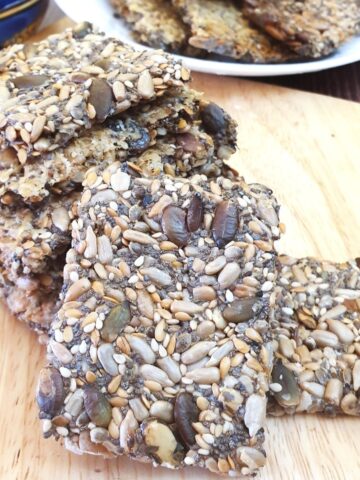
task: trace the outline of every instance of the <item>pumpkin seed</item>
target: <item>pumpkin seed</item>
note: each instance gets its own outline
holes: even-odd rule
[[[186,212],[178,206],[170,205],[164,209],[161,223],[164,232],[167,236],[171,242],[175,243],[177,246],[181,247],[187,244],[189,237],[189,233],[187,229],[186,220]]]
[[[12,81],[16,88],[21,89],[27,89],[39,87],[45,83],[50,80],[48,76],[42,75],[33,75],[27,74],[29,75],[25,75],[14,78]]]
[[[236,206],[228,201],[222,201],[216,206],[212,227],[212,231],[214,239],[216,243],[219,248],[223,248],[227,244],[233,239],[236,233],[238,226],[238,221],[237,210]]]
[[[186,221],[189,232],[194,232],[198,230],[203,220],[203,214],[204,216],[203,208],[203,204],[200,193],[196,193],[192,199],[189,205],[187,213]]]
[[[184,392],[177,395],[175,403],[174,412],[174,417],[177,428],[180,436],[185,445],[190,449],[195,443],[195,435],[196,433],[193,428],[191,423],[197,422],[200,412],[191,394],[186,392]]]
[[[224,319],[228,322],[234,323],[238,323],[247,321],[254,317],[255,313],[253,308],[256,303],[256,298],[246,298],[238,300],[233,302],[228,306],[224,309],[223,314]]]
[[[89,102],[95,109],[96,113],[96,117],[99,122],[103,122],[107,117],[111,111],[112,107],[113,98],[113,94],[112,89],[106,81],[102,79],[98,78],[94,78],[91,85],[89,90],[90,94],[89,98]]]
[[[112,411],[111,406],[104,394],[99,391],[95,385],[86,385],[84,388],[84,404],[86,412],[89,417],[94,424],[98,426],[106,428],[109,424],[111,420],[112,416]]]
[[[293,372],[284,366],[281,360],[277,360],[274,365],[272,373],[272,382],[281,385],[282,389],[278,392],[274,392],[274,396],[278,403],[283,406],[295,406],[299,404],[300,400],[300,396],[301,392],[294,374]]]
[[[104,321],[103,327],[100,332],[101,338],[108,342],[113,342],[120,334],[128,323],[130,322],[131,316],[130,305],[128,301],[125,301],[121,303],[122,304],[114,306]]]
[[[45,368],[40,371],[36,397],[40,411],[52,416],[56,415],[62,407],[65,397],[65,393],[62,376],[55,368]]]

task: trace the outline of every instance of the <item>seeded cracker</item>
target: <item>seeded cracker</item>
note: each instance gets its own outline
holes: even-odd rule
[[[279,256],[279,274],[276,288],[278,295],[271,326],[277,346],[270,390],[269,413],[276,415],[299,412],[337,414],[360,415],[360,273],[355,261],[339,264],[307,258],[300,260],[285,256]]]
[[[49,272],[37,275],[18,277],[15,283],[9,280],[6,276],[6,271],[0,271],[0,294],[5,300],[10,311],[19,320],[26,323],[30,328],[40,334],[45,334],[44,339],[47,339],[47,334],[51,321],[58,309],[57,306],[58,297],[62,286],[62,272],[60,266],[49,261]]]
[[[173,5],[178,9],[185,23],[189,24],[191,30],[190,45],[210,52],[248,62],[264,63],[269,62],[283,62],[295,57],[294,55],[281,45],[250,25],[248,21],[243,15],[241,10],[231,1],[221,0],[217,1],[209,0],[172,0]]]
[[[16,149],[18,158],[21,164],[25,164],[29,156],[37,156],[65,145],[72,139],[95,124],[101,123],[109,117],[120,113],[141,102],[152,100],[161,95],[170,87],[182,86],[184,81],[189,80],[189,72],[166,53],[154,51],[136,51],[116,39],[110,39],[103,34],[93,31],[90,24],[85,24],[80,28],[51,36],[41,42],[29,46],[15,45],[3,50],[0,57],[0,150],[10,146]]]
[[[167,93],[153,102],[129,110],[116,118],[110,118],[101,126],[97,126],[72,141],[67,146],[48,153],[22,166],[19,162],[13,149],[9,148],[0,153],[0,195],[4,204],[15,205],[21,200],[26,203],[38,203],[51,192],[64,194],[81,184],[87,169],[93,165],[111,163],[116,160],[125,160],[134,157],[140,173],[146,176],[155,175],[163,171],[179,176],[185,176],[192,170],[212,176],[224,173],[223,161],[228,159],[235,150],[236,138],[235,122],[221,109],[214,104],[203,101],[199,92],[186,88],[182,88]],[[155,146],[160,155],[150,148]]]
[[[61,280],[64,261],[63,255],[70,245],[69,219],[67,211],[78,194],[74,190],[79,189],[85,171],[89,166],[110,164],[117,158],[122,161],[128,159],[135,171],[146,176],[155,176],[162,172],[185,176],[195,171],[203,172],[210,176],[225,173],[230,176],[223,163],[235,149],[236,131],[234,123],[226,113],[215,104],[205,102],[197,92],[184,88],[178,98],[166,94],[155,102],[129,111],[120,118],[109,119],[104,126],[92,129],[91,133],[74,140],[64,149],[60,149],[22,167],[15,161],[16,168],[7,162],[5,151],[1,156],[3,168],[1,174],[4,182],[2,202],[10,206],[1,206],[0,233],[0,284],[1,292],[12,312],[39,331],[47,330],[51,317],[48,312],[53,309],[61,287]],[[55,281],[47,275],[49,271],[54,273]],[[23,202],[27,202],[31,207],[27,207]]]
[[[213,181],[198,175],[186,180],[161,175],[156,179],[135,178],[116,165],[94,175],[95,169],[88,172],[79,208],[79,219],[73,222],[73,248],[68,252],[61,298],[62,305],[52,327],[52,338],[48,346],[49,366],[41,372],[37,396],[45,436],[64,437],[66,447],[78,453],[128,455],[134,458],[173,468],[194,464],[219,473],[252,475],[265,463],[263,422],[265,417],[268,376],[272,362],[268,317],[274,298],[272,291],[276,279],[273,241],[279,236],[277,203],[267,188],[219,177]]]
[[[285,44],[301,56],[317,58],[330,54],[349,38],[359,33],[360,25],[360,0],[304,0],[300,1],[290,0],[245,0],[244,14],[267,33]]]
[[[0,224],[0,293],[13,314],[39,332],[46,331],[49,327],[54,312],[55,306],[62,283],[62,273],[64,262],[64,256],[70,245],[70,235],[69,228],[71,219],[74,215],[73,204],[79,197],[78,192],[73,192],[65,197],[51,196],[34,209],[24,206],[14,211],[7,207],[1,207]]]
[[[54,260],[66,252],[69,246],[69,225],[73,215],[72,208],[73,202],[79,198],[78,192],[74,192],[66,197],[52,196],[35,210],[28,207],[19,208],[16,213],[11,209],[3,207],[0,218],[0,266],[6,271],[6,275],[11,281],[16,282],[19,276],[26,275],[30,273],[47,273],[49,259]]]
[[[186,45],[188,33],[187,26],[184,24],[169,0],[110,0],[117,14],[124,18],[127,23],[131,26],[133,36],[139,42],[154,48],[158,48],[175,52],[181,51]]]

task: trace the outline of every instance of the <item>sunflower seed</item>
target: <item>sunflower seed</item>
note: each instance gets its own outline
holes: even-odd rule
[[[220,273],[218,277],[218,281],[221,289],[225,289],[229,287],[237,280],[240,275],[241,271],[240,267],[237,263],[233,262],[227,264]]]
[[[157,360],[157,363],[159,366],[168,376],[174,383],[178,383],[180,380],[182,376],[178,363],[172,358],[168,356],[165,357]]]
[[[327,323],[330,331],[334,333],[339,338],[340,342],[344,344],[349,345],[354,341],[355,337],[351,330],[345,324],[340,321],[332,319],[327,319]]]
[[[165,272],[154,267],[150,267],[148,268],[144,268],[140,270],[141,274],[148,277],[150,281],[154,282],[157,286],[162,287],[166,287],[171,285],[172,284],[172,280],[170,276],[170,275]]]
[[[154,94],[154,86],[152,77],[149,72],[148,70],[144,70],[139,76],[137,88],[138,88],[138,92],[142,97],[147,99],[151,98]]]
[[[206,356],[209,352],[216,344],[216,342],[203,341],[197,343],[191,347],[183,353],[181,359],[184,364],[191,364],[196,362],[200,360]]]
[[[189,372],[187,372],[186,377],[196,382],[197,383],[203,384],[207,384],[218,383],[220,379],[220,372],[218,368],[214,367],[209,367],[207,368],[198,368],[193,370]]]
[[[158,418],[163,421],[167,423],[172,423],[174,418],[174,409],[173,405],[163,400],[160,400],[156,401],[151,405],[150,412],[149,412],[151,416]]]
[[[328,331],[318,330],[313,330],[315,331],[311,332],[311,336],[319,347],[331,347],[336,348],[339,344],[339,340],[337,336],[333,333]]]
[[[224,256],[219,256],[214,260],[208,263],[205,268],[205,273],[208,275],[213,275],[217,273],[222,270],[225,266],[227,262],[226,257]]]
[[[124,419],[120,425],[119,439],[119,443],[120,447],[124,449],[125,452],[129,452],[132,449],[135,433],[139,425],[134,415],[133,411],[129,409]]]
[[[155,363],[156,356],[153,351],[148,344],[143,338],[133,335],[127,335],[125,336],[132,350],[138,354],[146,363],[151,364]]]
[[[154,381],[158,383],[162,386],[165,387],[169,386],[173,386],[173,383],[165,372],[159,368],[152,365],[149,365],[145,364],[140,367],[140,372],[144,380]]]
[[[109,375],[116,376],[118,373],[118,366],[113,357],[115,353],[113,346],[109,343],[104,343],[98,347],[97,354],[100,362],[104,369]]]
[[[132,410],[134,414],[134,416],[138,422],[142,422],[144,420],[149,416],[149,412],[139,398],[136,398],[129,400],[129,405]]]
[[[232,351],[234,347],[234,345],[232,341],[228,341],[220,347],[216,349],[214,353],[211,355],[210,359],[205,366],[209,367],[218,365],[222,359]]]
[[[266,409],[266,397],[256,394],[252,394],[247,400],[245,405],[245,409],[244,422],[249,431],[250,436],[253,437],[256,435],[259,430],[263,428],[265,423]]]

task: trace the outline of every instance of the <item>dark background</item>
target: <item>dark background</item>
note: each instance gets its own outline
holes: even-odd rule
[[[316,73],[279,77],[262,77],[260,81],[283,86],[336,97],[349,100],[360,102],[360,62]]]

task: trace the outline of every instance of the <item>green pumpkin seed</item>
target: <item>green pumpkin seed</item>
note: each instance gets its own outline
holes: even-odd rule
[[[110,404],[104,394],[99,391],[95,385],[86,385],[84,388],[84,404],[86,412],[89,417],[93,423],[97,426],[106,428],[109,424],[111,420],[112,416],[112,409]]]
[[[284,366],[281,360],[277,360],[274,366],[272,373],[272,382],[281,385],[282,390],[273,394],[278,403],[283,406],[295,406],[299,404],[300,400],[300,389],[296,380],[294,373],[290,370]]]
[[[114,341],[121,333],[125,327],[129,322],[131,317],[130,306],[129,302],[125,301],[119,305],[115,306],[110,312],[106,318],[102,329],[100,334],[103,339],[108,342]]]

